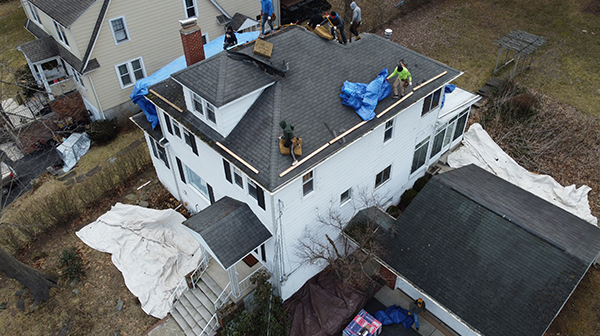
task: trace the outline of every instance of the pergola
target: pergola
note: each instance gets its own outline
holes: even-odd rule
[[[545,38],[540,36],[536,36],[526,32],[518,30],[515,30],[493,42],[499,47],[499,51],[494,71],[494,75],[496,75],[498,71],[514,61],[514,66],[511,72],[510,78],[512,79],[521,73],[531,65],[536,50],[546,42]],[[504,64],[499,65],[502,54],[505,54]]]

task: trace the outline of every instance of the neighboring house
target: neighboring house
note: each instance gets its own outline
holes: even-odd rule
[[[322,240],[327,233],[335,240],[341,233],[318,222],[317,212],[326,213],[330,205],[349,219],[353,214],[353,206],[360,206],[361,193],[374,194],[388,204],[396,204],[404,190],[410,187],[441,155],[460,143],[471,106],[480,97],[459,88],[445,95],[445,103],[441,109],[445,85],[460,76],[461,72],[373,34],[364,34],[360,41],[347,46],[325,40],[300,26],[290,26],[264,39],[274,45],[271,59],[253,54],[254,42],[233,49],[233,58],[222,52],[174,74],[168,79],[151,87],[147,98],[156,105],[161,125],[154,130],[142,113],[131,118],[144,130],[158,177],[170,192],[194,214],[187,222],[202,245],[228,279],[220,288],[238,298],[245,289],[243,274],[249,274],[248,265],[258,262],[273,273],[274,284],[286,300],[306,281],[325,266],[307,263],[296,255],[297,242],[309,232],[318,233]],[[413,92],[400,101],[390,98],[380,101],[375,111],[379,117],[364,122],[353,109],[342,105],[339,95],[344,81],[368,83],[384,68],[393,69],[400,58],[412,72]],[[278,137],[283,133],[278,123],[283,120],[295,125],[295,134],[304,140],[299,164],[292,166],[291,156],[280,154]],[[204,215],[214,217],[218,206],[227,225],[206,220]],[[239,210],[224,210],[230,206]]]
[[[459,334],[495,336],[516,335],[539,336],[543,335],[600,253],[600,229],[576,216],[474,165],[470,165],[434,176],[396,221],[378,209],[363,210],[354,219],[356,223],[367,223],[374,220],[384,229],[378,237],[380,249],[387,252],[378,258],[390,287],[401,290],[413,299],[420,297],[426,301],[427,310]]]
[[[202,40],[206,42],[224,34],[224,25],[232,22],[234,15],[243,29],[247,29],[251,23],[246,16],[253,17],[260,12],[260,3],[256,0],[175,0],[163,1],[151,0],[140,2],[116,0],[20,0],[28,18],[26,27],[37,39],[19,46],[40,86],[44,87],[51,98],[75,90],[79,91],[93,119],[116,118],[128,117],[140,109],[130,101],[129,96],[136,81],[151,74],[183,54],[178,34],[179,20],[195,16],[202,23],[203,31]]]

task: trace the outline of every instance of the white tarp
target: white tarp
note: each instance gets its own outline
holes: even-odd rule
[[[479,123],[472,125],[464,135],[462,146],[448,156],[448,164],[453,168],[458,168],[472,163],[500,177],[573,214],[597,226],[598,220],[591,213],[588,200],[588,193],[592,189],[584,184],[578,188],[574,185],[564,187],[548,175],[541,175],[529,172],[518,164],[495,143]]]
[[[99,251],[112,254],[112,262],[122,272],[127,288],[140,300],[142,309],[148,314],[158,318],[164,318],[169,311],[169,297],[183,278],[197,267],[200,261],[201,255],[199,243],[182,224],[186,217],[173,210],[155,210],[132,205],[117,203],[111,210],[101,216],[94,222],[89,224],[75,234],[87,245]]]
[[[83,155],[89,150],[91,143],[90,139],[86,133],[73,133],[60,145],[56,149],[64,164],[63,170],[65,173],[72,169]]]

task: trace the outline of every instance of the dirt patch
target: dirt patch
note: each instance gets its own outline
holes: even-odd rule
[[[585,11],[588,12],[598,15],[600,15],[600,0],[596,0],[592,2],[586,7]]]
[[[82,281],[74,283],[61,282],[59,289],[51,289],[49,302],[43,303],[34,311],[30,310],[33,302],[31,294],[28,290],[19,296],[14,294],[22,288],[19,283],[0,274],[0,308],[5,301],[6,309],[0,311],[0,328],[5,334],[16,335],[113,335],[116,331],[123,335],[140,335],[159,320],[144,313],[137,298],[132,295],[125,285],[122,275],[112,263],[110,255],[91,249],[76,236],[75,232],[107,211],[117,202],[132,204],[143,204],[155,209],[176,208],[179,204],[162,185],[157,179],[154,169],[150,167],[121,192],[98,203],[93,209],[89,209],[79,218],[67,226],[59,227],[40,237],[18,255],[20,260],[47,273],[59,273],[59,258],[63,249],[74,247],[80,252],[85,266],[86,276]],[[17,306],[19,301],[25,301],[25,310],[19,310]],[[123,301],[123,307],[119,312],[117,308],[118,300]],[[136,188],[147,184],[139,190]],[[184,215],[189,215],[183,210]]]

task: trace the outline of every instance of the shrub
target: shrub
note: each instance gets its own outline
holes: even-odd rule
[[[91,123],[87,132],[88,135],[91,141],[98,144],[105,144],[111,141],[117,136],[118,132],[117,128],[113,121],[109,120],[99,120]]]
[[[393,206],[389,206],[386,211],[389,215],[395,218],[397,218],[400,214],[400,210],[397,206],[391,205]]]
[[[413,200],[417,195],[418,193],[416,190],[411,188],[411,189],[406,190],[401,196],[399,206],[400,209],[405,209]]]
[[[430,179],[431,177],[428,175],[424,175],[424,176],[416,180],[413,186],[413,189],[419,193]]]
[[[85,276],[85,272],[82,259],[79,253],[74,246],[69,249],[64,249],[61,254],[60,259],[61,279],[69,281],[79,280]]]

